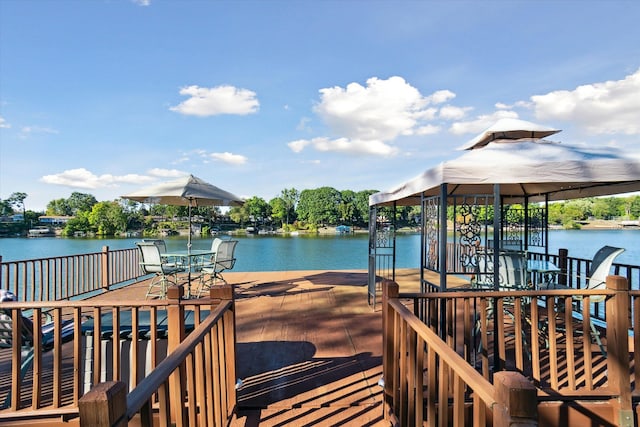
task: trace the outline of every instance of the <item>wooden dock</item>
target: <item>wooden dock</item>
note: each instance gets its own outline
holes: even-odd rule
[[[335,425],[384,426],[382,410],[382,389],[378,384],[382,374],[382,323],[380,306],[375,310],[367,304],[367,272],[363,270],[351,271],[308,271],[230,272],[225,274],[227,282],[236,286],[237,355],[237,376],[243,382],[238,391],[239,412],[232,426],[280,426],[284,425],[315,426]],[[101,295],[101,299],[134,299],[145,292],[145,283],[139,283],[126,288]],[[398,273],[397,280],[406,292],[417,291],[419,282],[417,270],[405,270]]]

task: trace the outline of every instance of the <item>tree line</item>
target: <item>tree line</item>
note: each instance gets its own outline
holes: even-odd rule
[[[300,191],[294,188],[282,190],[278,196],[268,201],[256,196],[247,199],[242,207],[232,207],[224,215],[220,207],[200,206],[192,208],[192,216],[204,224],[205,232],[218,225],[225,224],[236,228],[249,226],[280,228],[285,231],[300,230],[314,231],[323,226],[345,225],[367,227],[369,214],[368,198],[378,190],[353,191],[349,190],[340,191],[330,187],[322,187],[315,189],[307,189]],[[69,197],[52,200],[47,205],[45,213],[26,210],[25,200],[29,197],[26,193],[18,192],[4,200],[0,199],[0,215],[5,218],[18,212],[23,214],[23,221],[16,223],[3,223],[3,228],[12,227],[12,231],[24,231],[37,224],[41,215],[73,217],[65,225],[63,235],[73,235],[78,232],[100,235],[115,235],[134,230],[144,230],[146,234],[156,234],[161,231],[185,227],[188,207],[155,204],[151,205],[123,199],[98,202],[92,194],[73,192]],[[593,219],[640,219],[640,195],[625,197],[585,198],[550,204],[548,213],[549,223],[571,228],[582,221]],[[417,225],[420,213],[420,206],[403,206],[396,209],[395,220],[398,225]],[[393,211],[386,207],[381,214],[389,219],[393,219]],[[493,219],[492,211],[488,209],[482,216],[489,222]],[[450,210],[448,215],[452,219],[457,214]]]

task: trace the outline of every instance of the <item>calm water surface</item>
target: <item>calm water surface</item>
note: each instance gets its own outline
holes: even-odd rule
[[[234,271],[324,270],[367,269],[368,237],[365,233],[356,235],[304,236],[233,236],[240,241],[236,249],[237,261]],[[1,238],[0,243],[0,253],[4,261],[19,260],[98,252],[105,245],[112,249],[133,248],[137,238],[117,239],[45,238]],[[551,230],[549,234],[550,253],[557,253],[559,248],[568,248],[570,256],[591,259],[599,247],[606,244],[626,248],[625,252],[617,258],[617,262],[640,265],[640,230]],[[416,234],[402,234],[397,236],[397,268],[414,268],[419,266],[420,252],[420,236]],[[168,251],[186,249],[186,238],[166,238]],[[204,249],[210,246],[211,239],[193,239],[193,249]]]

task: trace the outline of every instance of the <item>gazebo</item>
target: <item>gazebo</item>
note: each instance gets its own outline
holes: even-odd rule
[[[594,147],[563,144],[544,139],[559,132],[555,129],[520,120],[506,119],[498,122],[460,148],[463,152],[459,157],[442,163],[389,191],[376,193],[370,196],[369,299],[375,304],[377,284],[381,278],[395,279],[395,241],[393,224],[381,220],[380,209],[384,207],[421,206],[420,226],[421,238],[420,278],[422,292],[447,290],[447,278],[451,275],[468,274],[476,268],[478,247],[490,248],[496,257],[500,249],[509,248],[548,254],[548,202],[579,198],[612,195],[640,191],[640,157],[633,158],[611,147]],[[425,273],[429,271],[436,273],[439,280],[428,280]]]

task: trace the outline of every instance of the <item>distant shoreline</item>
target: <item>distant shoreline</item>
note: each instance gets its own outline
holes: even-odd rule
[[[640,227],[636,226],[622,226],[621,221],[615,220],[592,220],[590,221],[580,222],[581,229],[585,230],[604,229],[636,229]]]

